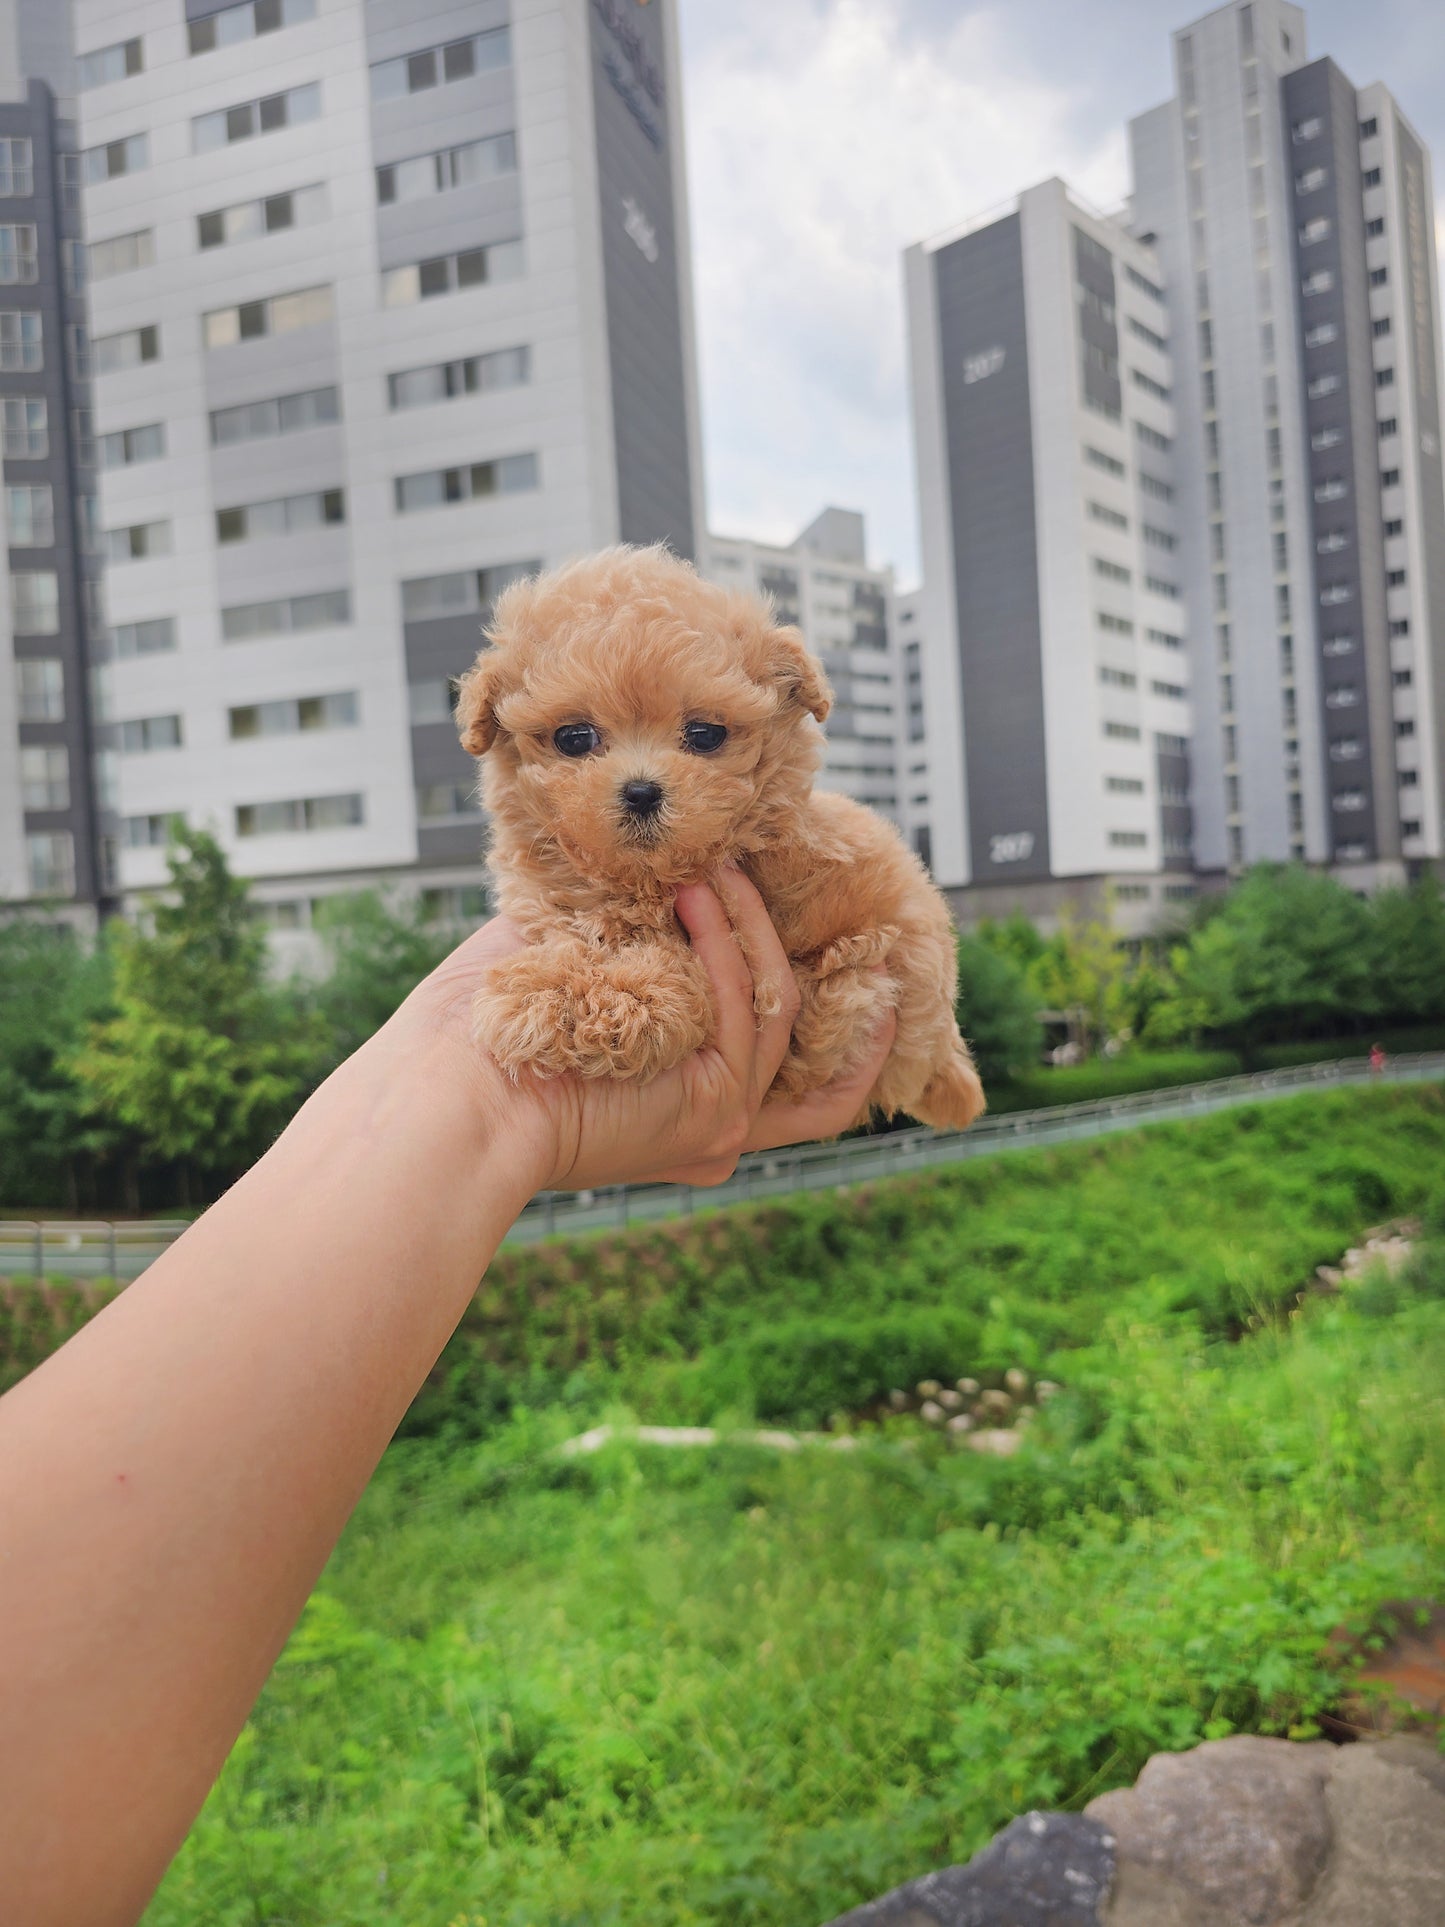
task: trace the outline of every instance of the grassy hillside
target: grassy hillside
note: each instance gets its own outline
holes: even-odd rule
[[[1439,1588],[1445,1553],[1445,1254],[1421,1257],[1408,1281],[1297,1303],[1301,1282],[1372,1219],[1422,1205],[1445,1172],[1443,1094],[1417,1088],[1311,1098],[842,1195],[509,1256],[496,1267],[426,1399],[373,1483],[146,1927],[393,1926],[397,1921],[504,1927],[806,1927],[927,1866],[965,1857],[1019,1809],[1074,1804],[1133,1775],[1148,1752],[1235,1730],[1306,1734],[1339,1691],[1325,1636],[1392,1598]],[[887,1435],[864,1451],[777,1457],[744,1447],[674,1455],[618,1444],[593,1459],[558,1461],[549,1448],[603,1411],[684,1420],[730,1408],[808,1420],[919,1370],[981,1373],[1022,1360],[1065,1382],[1017,1457],[997,1462]],[[531,1387],[532,1409],[507,1408],[518,1384]]]

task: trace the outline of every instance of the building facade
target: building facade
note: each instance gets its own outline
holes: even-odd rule
[[[164,842],[175,817],[213,829],[277,927],[304,927],[317,897],[368,882],[397,883],[452,915],[479,910],[482,840],[472,763],[455,741],[449,685],[474,656],[490,601],[513,576],[619,540],[660,540],[693,554],[702,511],[676,25],[672,0],[160,0],[78,0],[75,7],[109,642],[103,676],[116,731],[121,885],[127,899],[164,879]]]
[[[1024,193],[1007,213],[907,251],[906,268],[914,424],[924,559],[910,720],[926,742],[926,813],[918,818],[935,876],[968,915],[1017,906],[1046,917],[1067,901],[1114,900],[1124,927],[1143,926],[1168,902],[1194,890],[1189,632],[1179,571],[1180,511],[1175,475],[1174,366],[1158,258],[1119,224],[1089,211],[1056,179]]]
[[[1445,534],[1439,427],[1440,346],[1429,157],[1383,86],[1358,91],[1330,59],[1308,59],[1303,12],[1278,0],[1237,0],[1174,34],[1176,98],[1133,122],[1133,226],[1159,250],[1178,365],[1179,468],[1186,509],[1181,569],[1195,622],[1197,849],[1203,867],[1231,871],[1264,857],[1326,864],[1359,889],[1397,880],[1442,854],[1440,763],[1445,696],[1441,683]]]
[[[855,797],[907,830],[909,821],[902,751],[904,705],[892,569],[868,568],[864,518],[858,512],[828,507],[789,545],[777,546],[712,535],[705,537],[698,563],[703,574],[722,585],[770,596],[780,621],[797,626],[822,662],[833,690],[835,704],[824,726],[827,747],[819,786]]]
[[[114,823],[107,815],[105,732],[93,710],[88,652],[101,633],[94,475],[84,305],[74,81],[63,10],[25,0],[0,16],[0,438],[8,560],[0,595],[0,905],[35,906],[88,923],[116,885]]]

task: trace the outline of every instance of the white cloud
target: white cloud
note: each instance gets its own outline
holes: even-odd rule
[[[836,0],[824,10],[806,0],[772,0],[722,13],[713,0],[682,0],[686,107],[710,521],[721,532],[788,540],[828,501],[867,511],[872,559],[895,562],[905,583],[917,577],[917,554],[903,321],[901,251],[909,243],[973,216],[1035,181],[1060,172],[1088,198],[1114,204],[1127,188],[1123,128],[1088,146],[1069,125],[1077,99],[1027,73],[1009,56],[1008,13],[974,12],[927,39],[905,25],[902,0]]]

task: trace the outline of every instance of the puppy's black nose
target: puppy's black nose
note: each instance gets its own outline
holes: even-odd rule
[[[622,800],[627,813],[640,818],[647,818],[657,813],[661,806],[664,794],[662,787],[655,782],[646,780],[633,780],[624,784],[621,791]]]

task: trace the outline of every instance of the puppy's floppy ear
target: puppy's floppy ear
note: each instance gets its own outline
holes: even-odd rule
[[[489,646],[482,650],[472,668],[460,681],[455,715],[463,746],[478,758],[491,748],[498,730],[495,708],[500,693],[501,673],[496,650]]]
[[[832,708],[832,693],[818,659],[809,650],[800,631],[793,626],[774,627],[769,638],[771,672],[786,701],[794,702],[811,713],[821,724]]]

